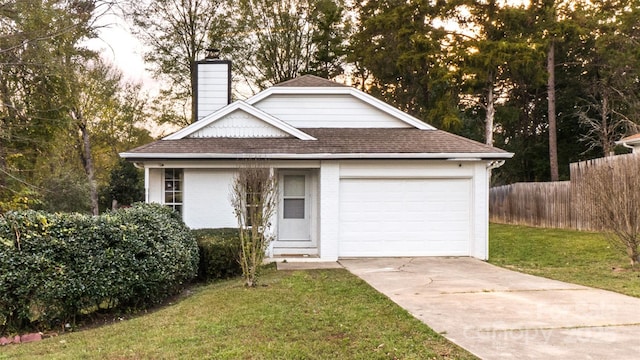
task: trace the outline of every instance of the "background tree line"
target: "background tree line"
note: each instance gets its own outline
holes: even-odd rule
[[[124,82],[121,71],[104,62],[96,52],[88,50],[83,44],[98,34],[97,20],[112,9],[113,3],[99,0],[10,0],[0,2],[0,134],[0,211],[23,208],[39,208],[51,211],[74,211],[98,213],[101,199],[103,208],[110,205],[109,180],[113,169],[127,170],[131,165],[118,162],[118,152],[151,140],[149,132],[141,126],[147,118],[145,98],[141,94],[139,85]]]
[[[391,0],[369,1],[331,0],[166,0],[151,1],[67,0],[7,0],[0,2],[0,204],[4,209],[22,206],[97,212],[101,197],[107,207],[109,195],[112,169],[118,169],[117,153],[152,139],[145,127],[157,122],[181,126],[191,123],[191,62],[202,58],[207,47],[220,47],[224,58],[233,60],[236,97],[242,97],[303,74],[312,74],[353,85],[437,127],[515,152],[516,156],[494,172],[494,183],[567,179],[570,162],[613,154],[615,141],[638,130],[640,105],[640,28],[640,0],[532,0],[522,4],[495,0]],[[139,85],[123,82],[121,72],[81,45],[98,34],[97,18],[108,12],[117,12],[131,24],[134,33],[146,46],[145,61],[162,85],[159,96],[149,99],[140,93]]]

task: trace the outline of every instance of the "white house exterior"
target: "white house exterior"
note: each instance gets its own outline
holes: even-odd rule
[[[617,144],[615,145],[622,145],[626,147],[631,149],[633,154],[639,154],[640,152],[640,134],[636,134],[623,138],[615,143]]]
[[[270,250],[271,256],[315,258],[332,262],[342,257],[420,256],[471,256],[481,259],[488,258],[488,169],[498,166],[514,154],[439,130],[356,89],[314,76],[308,75],[276,85],[246,100],[225,104],[229,93],[220,92],[206,105],[207,96],[197,95],[198,109],[209,109],[209,115],[199,113],[197,122],[163,139],[120,154],[145,169],[146,201],[166,204],[180,210],[186,224],[192,228],[237,227],[230,201],[230,185],[238,168],[249,159],[264,159],[278,176],[280,200],[274,226],[276,238]],[[198,62],[203,69],[229,63],[223,61]],[[216,84],[218,89],[228,89],[228,83]],[[207,90],[198,88],[196,94]]]

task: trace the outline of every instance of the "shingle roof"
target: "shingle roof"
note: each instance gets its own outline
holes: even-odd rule
[[[313,75],[304,75],[299,77],[286,81],[279,83],[273,86],[280,87],[348,87],[348,85],[343,84],[339,83],[323,78]]]
[[[640,134],[636,134],[634,135],[628,136],[618,141],[619,142],[624,142],[635,141],[640,140]]]
[[[451,154],[492,154],[492,158],[509,158],[512,154],[502,150],[459,136],[439,130],[423,130],[411,128],[306,128],[302,130],[318,140],[301,140],[294,138],[193,138],[174,140],[160,140],[129,151],[125,156],[130,159],[156,158],[160,154],[173,154],[171,158],[180,158],[181,154],[186,158],[201,158],[205,159],[228,158],[236,154],[238,158],[253,155],[267,155],[271,158],[278,158],[278,154],[297,155],[306,158],[324,158],[339,154],[341,158],[347,158],[352,154],[354,158],[359,158],[363,154],[400,154],[396,158],[402,158],[404,154],[423,154],[423,158],[437,158],[441,153],[443,158],[449,158]]]

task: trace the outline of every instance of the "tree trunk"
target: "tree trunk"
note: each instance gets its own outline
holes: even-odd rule
[[[3,191],[6,187],[7,183],[6,182],[6,171],[7,173],[6,166],[6,153],[5,148],[3,144],[2,134],[0,134],[0,191]]]
[[[548,113],[549,135],[549,157],[550,163],[551,181],[558,181],[559,179],[558,159],[557,150],[557,133],[556,110],[555,83],[555,47],[553,39],[552,39],[549,46],[547,57],[548,85]]]
[[[91,148],[89,135],[86,124],[80,111],[76,111],[76,121],[78,122],[78,126],[81,133],[82,141],[82,146],[83,148],[81,153],[82,159],[89,184],[90,191],[91,209],[93,215],[99,215],[99,210],[97,188],[94,173],[94,169],[91,152]]]
[[[601,116],[601,126],[602,132],[601,136],[602,146],[604,157],[608,157],[614,155],[613,147],[610,141],[611,137],[608,120],[608,115],[609,111],[608,106],[608,95],[604,93],[602,97]]]
[[[495,104],[493,88],[493,74],[489,74],[489,85],[487,93],[486,115],[485,122],[485,143],[490,146],[493,146],[493,130],[495,114]]]

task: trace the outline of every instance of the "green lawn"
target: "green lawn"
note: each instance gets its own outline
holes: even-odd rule
[[[490,262],[497,265],[522,272],[545,277],[614,291],[633,296],[640,297],[640,271],[633,271],[625,255],[617,250],[599,233],[554,229],[548,229],[509,225],[490,224]]]
[[[283,272],[270,268],[261,279],[264,286],[255,289],[245,289],[237,279],[194,288],[191,295],[176,303],[149,314],[115,324],[55,337],[36,343],[0,347],[0,359],[29,358],[40,357],[50,359],[198,359],[204,358],[217,359],[473,359],[472,355],[449,342],[347,271],[338,270]]]

